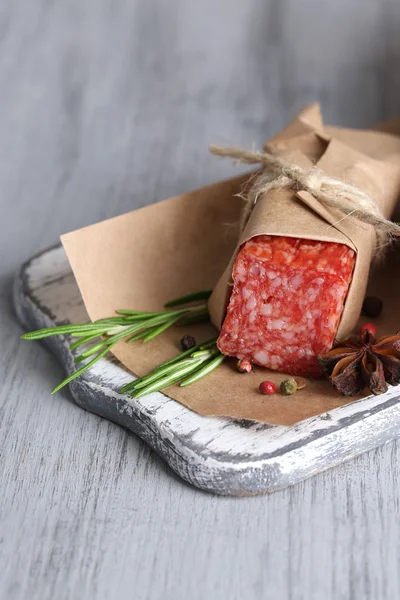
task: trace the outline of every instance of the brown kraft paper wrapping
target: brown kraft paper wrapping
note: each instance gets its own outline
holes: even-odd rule
[[[307,192],[286,190],[272,190],[259,198],[241,235],[236,249],[227,268],[216,286],[209,303],[210,312],[213,323],[220,329],[224,318],[232,284],[232,270],[238,251],[242,244],[253,237],[263,234],[285,236],[346,244],[356,252],[356,261],[353,275],[337,334],[338,339],[348,335],[358,320],[368,280],[368,276],[376,240],[373,227],[350,217],[343,218],[343,214],[338,211],[324,207]],[[306,168],[314,165],[329,175],[354,185],[370,194],[380,206],[385,217],[391,217],[397,203],[400,183],[400,138],[377,132],[331,129],[329,134],[324,131],[319,106],[313,105],[303,110],[290,125],[267,144],[269,151],[284,157],[286,161]]]
[[[112,315],[116,309],[160,310],[167,299],[198,290],[214,288],[237,249],[238,231],[226,225],[238,223],[242,205],[241,200],[234,195],[240,192],[248,176],[230,179],[64,235],[62,240],[91,321]],[[307,387],[290,398],[277,395],[268,397],[258,394],[258,384],[267,378],[277,383],[283,378],[282,374],[258,368],[246,375],[236,373],[234,360],[227,360],[220,368],[187,389],[173,386],[166,390],[167,395],[202,415],[252,419],[273,424],[290,425],[354,400],[340,396],[325,380],[307,382]],[[319,111],[313,106],[302,113],[283,133],[286,138],[284,149],[275,147],[283,142],[276,135],[269,143],[278,150],[310,162],[317,146],[324,151],[317,164],[324,169],[323,160],[329,160],[330,174],[338,175],[337,168],[350,180],[350,176],[363,179],[379,197],[389,198],[387,211],[391,213],[398,193],[400,173],[394,163],[400,152],[400,136],[327,127],[315,121]],[[127,369],[138,375],[142,375],[179,352],[179,340],[184,333],[192,333],[199,342],[217,334],[212,325],[199,325],[191,328],[174,328],[147,344],[117,344],[113,353]],[[310,238],[315,230],[318,239],[340,241],[358,249],[358,270],[363,269],[367,279],[373,236],[363,224],[360,235],[351,238],[343,223],[334,227],[335,215],[319,214],[321,209],[313,206],[312,198],[287,199],[291,210],[298,206],[303,214],[312,215],[313,227],[309,229]],[[382,336],[400,328],[397,307],[400,290],[399,277],[393,277],[393,271],[399,272],[399,259],[396,252],[389,257],[385,267],[377,269],[369,284],[369,290],[384,300],[384,312],[376,323]],[[361,238],[368,239],[369,257],[361,261]],[[364,294],[361,290],[361,298],[354,297],[355,306],[359,307]],[[299,235],[294,229],[290,233],[279,231],[280,235]],[[344,165],[342,148],[348,158],[348,166]],[[399,121],[394,121],[395,131],[400,133]],[[302,137],[301,146],[296,146],[295,138]],[[389,123],[384,131],[391,132]],[[382,178],[382,169],[388,178]],[[138,402],[146,403],[146,397]]]

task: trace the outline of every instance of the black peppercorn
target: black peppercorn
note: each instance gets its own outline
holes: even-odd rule
[[[374,318],[378,317],[381,314],[383,306],[382,300],[376,297],[372,296],[367,296],[364,300],[362,307],[362,315],[367,317]]]
[[[183,351],[185,351],[195,346],[196,345],[196,341],[194,337],[186,334],[183,337],[180,341],[180,344]]]

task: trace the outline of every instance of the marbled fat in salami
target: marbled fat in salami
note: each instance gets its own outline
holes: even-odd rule
[[[233,289],[225,318],[218,341],[218,347],[224,354],[247,359],[262,366],[294,375],[315,376],[320,374],[315,355],[327,352],[332,346],[343,309],[355,262],[355,252],[346,245],[286,237],[262,235],[253,238],[245,243],[239,251],[233,270]]]

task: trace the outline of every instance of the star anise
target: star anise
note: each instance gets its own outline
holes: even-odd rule
[[[358,394],[366,387],[375,395],[387,392],[388,384],[395,385],[400,383],[400,331],[395,335],[383,337],[377,340],[368,329],[358,338],[352,338],[336,343],[328,353],[316,357],[322,370],[332,384],[342,395],[353,396]]]

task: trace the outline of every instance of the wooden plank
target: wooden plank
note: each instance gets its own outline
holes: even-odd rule
[[[161,393],[154,393],[142,399],[135,399],[119,393],[119,389],[133,378],[114,358],[106,357],[69,386],[78,405],[123,426],[137,434],[156,450],[178,475],[195,486],[217,494],[240,496],[274,491],[295,483],[397,437],[400,431],[399,388],[392,388],[385,394],[369,397],[287,427],[226,418],[210,418],[199,415]],[[14,302],[20,321],[32,330],[65,322],[85,322],[87,316],[76,284],[63,249],[56,247],[31,260],[24,266],[16,280]],[[80,354],[69,351],[69,337],[48,338],[46,345],[59,359],[67,374],[75,371],[74,356]]]

